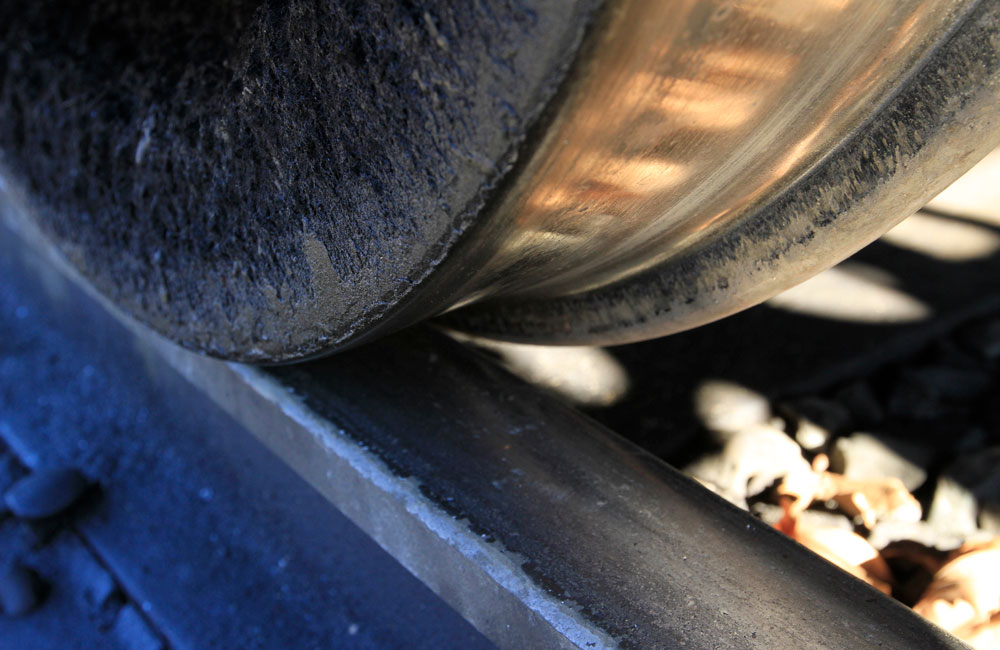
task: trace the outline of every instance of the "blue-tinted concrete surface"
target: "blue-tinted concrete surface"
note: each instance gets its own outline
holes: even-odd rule
[[[51,305],[85,304],[76,296],[44,291],[43,273],[26,272],[6,230],[0,227],[0,437],[9,448],[0,453],[0,478],[8,483],[31,467],[66,463],[80,468],[98,486],[58,521],[30,525],[10,517],[0,519],[0,557],[5,562],[20,560],[34,567],[51,586],[43,606],[23,619],[0,618],[0,648],[155,647],[156,639],[173,648],[419,648],[476,650],[493,646],[250,436],[177,377],[133,348],[123,328],[84,309],[70,322],[56,318]]]

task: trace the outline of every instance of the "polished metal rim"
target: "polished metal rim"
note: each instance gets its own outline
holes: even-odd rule
[[[988,153],[1000,140],[996,108],[1000,84],[1000,2],[978,2],[831,3],[679,2],[681,24],[651,57],[644,48],[632,48],[638,25],[666,26],[667,16],[650,16],[655,3],[623,2],[612,10],[543,139],[470,246],[453,252],[446,271],[468,277],[461,291],[467,301],[442,319],[450,326],[510,340],[567,343],[617,344],[659,336],[701,325],[758,303],[849,256],[913,212]],[[700,76],[684,84],[659,78],[682,69],[696,72],[712,66],[730,66],[729,85]],[[785,57],[751,48],[727,59],[720,52],[781,37],[789,40]],[[612,86],[632,88],[636,78],[647,80],[628,102],[598,91]],[[705,135],[713,115],[706,106],[735,133]],[[724,110],[735,102],[755,116],[751,119]],[[648,111],[651,98],[677,111]],[[780,67],[791,80],[785,87],[775,81]],[[810,39],[822,39],[823,47],[801,50]],[[731,25],[713,37],[713,20]],[[701,119],[703,129],[677,127]]]

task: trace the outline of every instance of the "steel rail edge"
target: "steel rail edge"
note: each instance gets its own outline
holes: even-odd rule
[[[961,648],[960,642],[887,597],[822,560],[583,415],[499,370],[489,361],[432,330],[409,332],[323,361],[291,367],[258,368],[201,357],[169,344],[123,316],[85,284],[24,217],[27,204],[16,188],[0,186],[0,213],[37,260],[36,269],[56,291],[83,291],[126,325],[151,363],[171,366],[259,439],[427,585],[502,648],[804,648],[808,647]]]

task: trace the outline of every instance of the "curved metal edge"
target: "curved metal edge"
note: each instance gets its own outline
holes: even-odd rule
[[[412,267],[418,274],[407,282],[381,295],[351,322],[345,325],[332,337],[310,339],[293,350],[270,349],[261,354],[252,352],[219,354],[179,341],[182,347],[227,360],[269,366],[279,366],[315,360],[366,344],[431,317],[451,304],[452,294],[441,289],[434,281],[440,276],[440,268],[450,256],[454,248],[470,237],[481,220],[480,215],[488,209],[514,172],[535,138],[534,134],[547,125],[547,116],[561,101],[562,91],[589,33],[595,28],[607,0],[588,0],[573,4],[572,21],[563,16],[563,21],[573,26],[560,38],[568,44],[558,62],[538,84],[536,104],[524,119],[525,130],[497,162],[494,176],[488,179],[461,209],[456,211],[450,229],[440,239],[429,244],[419,263]],[[558,21],[558,10],[554,8],[547,18],[551,21]],[[326,317],[330,317],[331,307],[337,300],[327,300]]]
[[[474,205],[466,207],[462,214],[468,218],[456,223],[449,237],[441,241],[425,256],[426,270],[411,283],[390,294],[381,297],[379,305],[345,328],[342,336],[305,350],[282,356],[273,355],[268,359],[228,356],[227,360],[277,366],[317,360],[365,345],[452,309],[468,289],[468,265],[491,254],[496,245],[495,219],[490,219],[501,197],[510,192],[539,147],[544,134],[559,117],[574,79],[593,57],[599,35],[613,13],[620,8],[615,0],[594,0],[587,4],[587,13],[573,39],[573,45],[563,63],[546,81],[546,98],[528,120],[524,138],[513,147],[500,175],[477,195]]]
[[[99,294],[43,239],[30,232],[6,231],[0,221],[0,252],[21,251],[0,263],[22,265],[35,285],[44,286],[44,299],[73,335],[87,336],[103,354],[121,348],[140,361],[156,385],[181,389],[184,380],[246,429],[422,581],[502,648],[757,648],[777,650],[820,647],[961,650],[961,642],[737,508],[556,399],[514,379],[487,359],[434,332],[417,329],[323,362],[267,371],[209,359],[178,349],[130,319]],[[0,216],[19,207],[0,202]]]
[[[1000,95],[1000,2],[989,0],[978,5],[876,116],[778,199],[691,252],[624,281],[582,293],[546,300],[500,300],[472,305],[440,317],[445,326],[505,340],[558,344],[621,344],[671,334],[708,323],[754,305],[848,257],[919,208],[1000,143],[1000,119],[995,112]]]
[[[139,280],[125,282],[120,267],[95,263],[93,247],[83,240],[65,236],[51,226],[58,212],[74,211],[74,201],[56,201],[51,192],[40,192],[34,188],[38,179],[15,154],[16,147],[8,147],[7,155],[0,151],[1,174],[13,184],[17,184],[26,209],[42,226],[47,237],[57,243],[64,256],[77,267],[84,276],[134,318],[187,348],[214,356],[250,362],[284,362],[324,355],[339,348],[351,345],[369,329],[387,322],[397,329],[413,322],[397,319],[396,312],[421,292],[420,285],[448,255],[449,250],[475,222],[497,186],[510,170],[528,137],[527,133],[561,86],[595,13],[600,10],[603,0],[575,0],[569,3],[552,0],[540,0],[522,7],[478,6],[453,12],[467,22],[452,22],[463,27],[461,45],[456,38],[448,47],[441,46],[447,39],[435,41],[435,16],[449,19],[448,2],[414,9],[419,34],[428,34],[433,48],[413,61],[439,58],[438,66],[450,70],[469,82],[468,97],[458,97],[460,101],[433,99],[442,110],[432,115],[426,111],[424,129],[442,137],[437,152],[431,147],[417,146],[415,150],[440,154],[449,163],[439,176],[428,173],[440,191],[433,197],[414,188],[414,198],[404,191],[395,192],[388,182],[377,194],[389,204],[399,206],[398,215],[389,215],[386,210],[366,208],[358,213],[368,228],[356,229],[355,247],[349,239],[339,239],[348,254],[364,257],[355,278],[338,265],[338,249],[324,233],[334,232],[341,219],[337,217],[342,203],[328,198],[331,193],[346,192],[338,174],[329,173],[332,154],[309,156],[306,147],[290,147],[288,157],[282,152],[272,161],[270,155],[257,168],[279,166],[277,175],[302,181],[288,186],[312,206],[319,206],[314,213],[304,209],[287,213],[292,215],[287,229],[274,229],[290,243],[278,254],[270,255],[272,249],[242,257],[235,251],[233,255],[233,270],[218,260],[201,260],[201,251],[183,251],[184,255],[164,255],[163,259],[182,260],[177,268],[184,272],[161,272],[156,264],[144,264],[139,253],[128,258]],[[248,21],[241,41],[221,43],[217,46],[237,58],[259,46],[266,49],[271,45],[270,29],[284,34],[280,26],[297,29],[299,17],[312,15],[308,13],[282,11],[257,13]],[[315,113],[316,120],[285,119],[278,115],[280,107],[274,107],[273,123],[281,122],[294,138],[275,136],[275,140],[324,141],[337,130],[321,119],[326,113]],[[219,211],[238,223],[241,214],[248,219],[253,215],[237,206],[254,206],[247,202],[248,191],[262,188],[258,203],[280,195],[275,201],[284,202],[284,189],[271,187],[270,182],[231,185],[219,181],[219,186],[233,191],[228,196],[239,197],[233,208]],[[392,115],[393,104],[374,101],[380,97],[406,97],[402,90],[387,82],[372,85],[372,101],[359,101],[359,113],[382,111],[382,115]],[[369,140],[392,145],[422,141],[404,132],[411,125],[401,118],[395,134],[390,127],[372,126]],[[419,183],[407,182],[399,162],[386,159],[385,164],[372,162],[389,176],[403,178],[400,187],[424,187]],[[175,182],[169,187],[187,187],[176,167],[158,176],[151,171],[143,182]],[[338,28],[353,28],[345,12],[319,12],[332,23],[323,33],[336,34]],[[87,220],[97,232],[112,232],[103,212],[95,209],[87,212],[98,216]],[[196,228],[202,228],[198,210],[184,217],[185,210],[176,210],[180,230],[193,223]],[[117,227],[120,231],[140,217],[149,206],[144,203],[137,208],[140,212],[118,222]],[[121,255],[115,255],[117,239],[110,237],[102,254],[117,262]],[[215,107],[207,105],[199,108],[188,106],[185,111],[198,109],[192,114],[217,118]],[[302,91],[315,104],[326,90],[336,94],[336,84],[330,87],[319,87],[318,93]],[[403,36],[390,31],[372,36],[373,42],[388,39],[402,43]],[[40,42],[48,38],[50,33],[40,28],[24,38],[26,48],[36,36]],[[143,120],[144,111],[137,109],[120,117],[126,125],[129,120]],[[235,153],[225,154],[227,160],[238,160],[248,147],[233,143]],[[4,67],[4,55],[18,50],[13,42],[0,47],[0,67]],[[361,8],[355,14],[372,14],[373,20],[385,18],[378,8]],[[187,282],[181,292],[161,278],[168,276]],[[418,70],[407,70],[403,80],[420,85]],[[191,198],[201,205],[202,191],[178,192],[181,197]],[[497,47],[509,41],[509,56],[502,57],[490,47]],[[220,226],[228,242],[245,238]],[[469,132],[469,143],[448,133],[462,129]],[[211,167],[217,157],[208,156],[215,149],[207,147],[203,164]],[[165,138],[163,148],[153,144],[145,161],[149,164],[154,150],[168,151]],[[263,220],[270,224],[282,221],[281,213],[276,212]],[[425,85],[427,102],[436,97],[435,87]],[[308,69],[287,72],[302,77],[304,84],[309,78]],[[421,316],[428,317],[443,307],[435,303]],[[344,63],[364,72],[367,68],[356,60]],[[165,104],[149,114],[158,116],[171,109]],[[395,216],[399,217],[396,231],[387,225]],[[153,60],[160,50],[150,45],[149,57]],[[205,127],[202,132],[229,133],[224,130]],[[84,113],[81,122],[86,125],[95,120]],[[355,155],[368,160],[367,151],[354,151]],[[119,129],[123,143],[127,140],[128,130]],[[449,85],[450,96],[464,94]],[[309,41],[297,45],[311,53]],[[460,57],[462,51],[476,53],[476,57]],[[234,174],[220,172],[219,178],[230,179]],[[359,243],[372,244],[371,255]],[[148,144],[149,133],[142,127],[145,139],[139,141]],[[75,123],[63,115],[61,125]],[[306,172],[315,168],[325,172],[310,175]],[[321,210],[326,210],[330,218],[324,221]],[[314,158],[328,156],[313,166]],[[203,234],[190,236],[196,243]],[[116,201],[106,201],[100,207],[107,207]],[[510,16],[519,17],[523,22],[509,20]],[[52,160],[57,162],[62,158],[53,154]],[[359,197],[357,205],[368,205]],[[262,214],[270,212],[258,204]],[[470,31],[466,23],[478,27]],[[273,270],[275,277],[269,276],[267,269]],[[320,82],[318,78],[311,81],[313,86]],[[65,228],[73,232],[72,222]],[[53,174],[64,179],[67,174]],[[314,47],[320,54],[327,51]],[[53,129],[38,129],[48,133]],[[232,35],[227,27],[226,36]]]

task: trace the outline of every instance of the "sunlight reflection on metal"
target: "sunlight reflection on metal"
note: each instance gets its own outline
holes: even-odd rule
[[[895,287],[897,283],[894,277],[884,271],[857,262],[849,261],[822,273],[774,297],[767,302],[769,306],[800,314],[841,321],[868,323],[903,323],[924,320],[933,314],[932,309],[927,304]]]
[[[681,0],[668,5],[626,0],[611,14],[601,33],[602,56],[589,63],[538,148],[490,220],[502,245],[473,269],[470,300],[492,296],[548,297],[600,287],[662,263],[744,216],[788,186],[869,115],[873,107],[889,97],[964,4],[923,0],[877,3],[852,0],[776,1]]]
[[[924,212],[918,212],[883,235],[882,240],[898,247],[904,248],[939,260],[953,262],[965,262],[985,258],[1000,250],[1000,233],[987,227],[966,221],[938,216]]]

